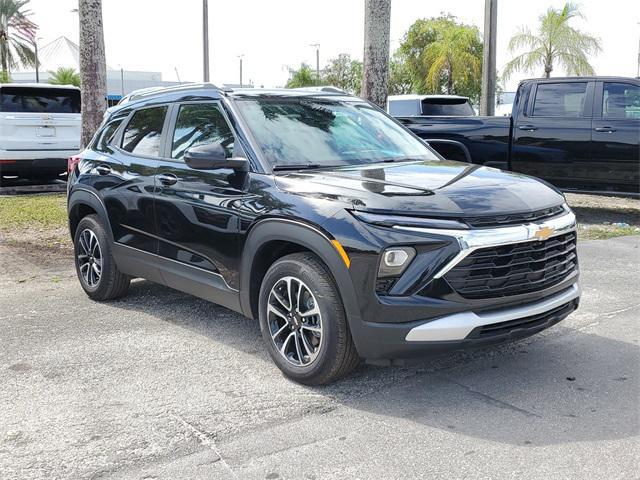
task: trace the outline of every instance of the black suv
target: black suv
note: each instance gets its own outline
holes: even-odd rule
[[[206,84],[175,87],[143,95],[109,112],[89,148],[69,161],[68,213],[78,276],[82,287],[93,300],[109,300],[125,295],[132,277],[141,277],[212,301],[258,320],[269,354],[287,376],[306,384],[323,384],[349,373],[362,358],[377,364],[436,350],[459,349],[528,336],[562,320],[578,306],[579,296],[575,217],[557,190],[531,177],[443,159],[415,135],[375,106],[346,94],[326,91],[258,90],[223,91]]]

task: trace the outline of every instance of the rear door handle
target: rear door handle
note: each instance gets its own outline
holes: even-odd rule
[[[600,127],[594,128],[594,131],[598,132],[611,133],[615,132],[616,130],[617,129],[607,126],[603,127]]]
[[[173,185],[177,183],[178,179],[175,175],[171,174],[160,174],[156,177],[163,185],[168,186],[169,186]]]
[[[532,125],[522,125],[517,127],[519,130],[530,131],[534,131],[538,128]]]
[[[107,165],[98,165],[95,169],[99,175],[108,175],[112,173],[112,169]]]

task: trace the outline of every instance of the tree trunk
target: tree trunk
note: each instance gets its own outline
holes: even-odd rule
[[[101,0],[79,0],[80,44],[80,55],[81,101],[82,121],[81,148],[86,147],[101,123],[106,106],[106,67]]]
[[[364,52],[364,61],[361,96],[385,109],[388,91],[390,35],[390,22],[391,0],[365,0]]]
[[[451,64],[449,64],[448,71],[447,76],[448,74],[447,83],[447,94],[452,96],[453,92],[453,73]]]

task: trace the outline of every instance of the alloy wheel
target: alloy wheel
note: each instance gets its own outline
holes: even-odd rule
[[[306,366],[310,364],[317,358],[323,340],[322,316],[316,299],[311,290],[306,284],[296,277],[288,276],[280,279],[275,283],[270,292],[267,304],[267,322],[271,338],[277,350],[288,362],[296,366]]]
[[[87,286],[93,288],[97,286],[100,280],[102,273],[102,254],[98,240],[94,232],[89,229],[85,229],[81,233],[78,239],[78,248],[77,259],[80,273]]]

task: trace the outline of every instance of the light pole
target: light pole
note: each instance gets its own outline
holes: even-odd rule
[[[481,93],[481,103],[480,107],[481,115],[492,116],[495,114],[496,67],[496,46],[497,24],[497,16],[498,0],[485,0],[484,33],[483,31],[484,40]]]
[[[203,78],[204,82],[209,82],[209,48],[208,25],[208,0],[203,0]]]
[[[120,68],[121,84],[121,97],[124,97],[125,93],[124,84],[124,71],[123,67]]]
[[[39,83],[39,67],[38,52],[38,48],[37,39],[34,39],[34,44],[35,64],[35,69],[36,83]]]
[[[311,47],[315,47],[316,49],[316,85],[319,85],[320,81],[319,56],[319,50],[320,44],[310,44]]]
[[[240,54],[242,55],[238,55],[239,63],[239,82],[241,89],[243,86],[243,60],[244,54]]]

